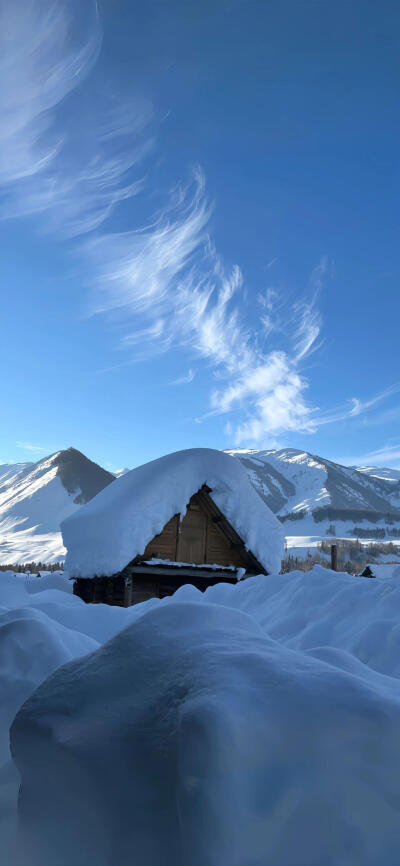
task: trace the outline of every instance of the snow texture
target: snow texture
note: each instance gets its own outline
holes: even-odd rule
[[[397,681],[373,669],[345,650],[325,644],[304,652],[268,634],[261,621],[268,618],[267,597],[287,628],[288,589],[297,590],[297,605],[290,605],[289,621],[296,610],[298,639],[308,617],[306,601],[319,610],[319,636],[340,627],[341,596],[369,604],[385,597],[362,589],[372,583],[317,572],[309,578],[255,578],[233,587],[220,585],[202,596],[193,589],[179,592],[174,601],[148,609],[116,637],[82,660],[73,661],[47,679],[20,711],[13,725],[11,739],[14,757],[22,777],[20,797],[20,848],[29,852],[31,866],[130,866],[134,861],[143,866],[260,866],[271,863],[288,866],[329,864],[333,866],[375,866],[379,862],[394,866],[398,863],[400,772],[400,700]],[[376,634],[369,644],[376,650]],[[271,582],[273,593],[263,591]]]
[[[5,572],[0,574],[0,796],[0,863],[9,866],[13,863],[11,848],[15,822],[19,778],[15,765],[11,762],[9,746],[9,728],[16,713],[24,702],[44,679],[61,665],[98,647],[98,642],[78,629],[65,626],[52,615],[56,607],[64,608],[74,597],[70,593],[71,584],[59,573],[37,578]]]
[[[65,566],[72,577],[90,577],[114,574],[124,568],[135,556],[144,554],[145,547],[176,513],[184,515],[190,499],[204,484],[211,488],[210,496],[229,521],[245,544],[268,572],[279,571],[283,554],[284,538],[281,524],[262,500],[249,481],[247,473],[239,461],[224,453],[211,449],[189,449],[168,455],[139,467],[119,478],[61,524],[64,543],[68,551]]]
[[[40,601],[45,602],[46,598],[54,598],[54,594],[49,584],[54,588],[59,585],[60,589],[56,591],[55,596],[63,604],[65,577],[54,574],[50,583],[47,578],[25,577],[6,572],[0,575],[0,692],[1,696],[0,709],[0,765],[9,757],[8,744],[8,729],[16,712],[24,701],[41,682],[53,671],[65,662],[96,648],[98,643],[86,635],[65,627],[32,603],[37,594]]]
[[[46,559],[47,563],[63,558],[65,553],[59,531],[60,522],[74,510],[79,508],[62,484],[55,459],[59,454],[35,464],[17,464],[14,468],[14,473],[4,470],[10,468],[0,466],[0,562],[15,563]]]
[[[397,578],[366,580],[316,567],[311,572],[253,577],[234,585],[221,583],[200,594],[193,586],[182,587],[173,597],[124,608],[85,604],[65,589],[66,579],[56,574],[53,587],[31,593],[32,577],[0,573],[1,694],[7,697],[0,715],[0,849],[6,866],[160,866],[378,866],[398,866],[400,791],[400,583]],[[16,853],[10,841],[16,824],[17,768],[22,776]],[[17,711],[11,730],[13,764],[8,753],[8,727]]]

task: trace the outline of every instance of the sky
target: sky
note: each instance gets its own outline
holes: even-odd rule
[[[397,2],[363,0],[205,0],[98,0],[0,0],[0,346],[3,422],[0,426],[0,462],[26,462],[72,445],[111,470],[134,466],[180,448],[300,448],[343,463],[400,466],[399,276],[399,160],[400,10]]]

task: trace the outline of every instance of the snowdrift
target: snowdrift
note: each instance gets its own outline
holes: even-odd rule
[[[80,655],[84,655],[99,646],[98,642],[85,634],[68,628],[57,622],[42,609],[31,604],[32,597],[31,584],[35,581],[46,586],[47,578],[24,578],[7,572],[0,576],[0,604],[5,601],[5,596],[20,604],[15,608],[0,607],[0,766],[9,758],[9,743],[8,730],[17,710],[43,680],[58,667]],[[52,596],[51,592],[41,592],[42,602],[46,603],[46,596]],[[62,587],[65,579],[58,575],[58,584]],[[50,580],[54,586],[57,578],[53,574]],[[56,598],[64,594],[61,590],[56,592]]]
[[[287,866],[325,862],[361,864],[394,863],[398,853],[398,796],[400,792],[400,695],[389,678],[371,672],[367,680],[354,660],[344,669],[286,648],[269,638],[249,615],[217,605],[181,603],[152,610],[91,656],[68,665],[49,678],[19,713],[12,730],[13,752],[22,777],[20,811],[26,849],[30,851],[32,865],[123,866],[136,862],[144,866],[211,866],[277,863]],[[46,831],[37,833],[46,814]]]
[[[12,754],[21,776],[17,854],[5,859],[12,866],[134,866],[270,866],[369,866],[398,864],[400,793],[400,585],[394,578],[381,581],[349,577],[316,567],[312,572],[252,578],[239,584],[210,587],[204,596],[192,587],[183,587],[171,599],[155,600],[127,609],[84,604],[80,599],[54,588],[31,594],[24,579],[0,575],[0,604],[17,628],[28,618],[27,646],[34,647],[33,623],[41,628],[40,641],[60,653],[52,668],[44,652],[42,667],[14,703],[25,700],[11,727]],[[16,786],[8,783],[10,763],[0,773],[0,803],[8,800],[8,827],[15,810]],[[9,665],[9,684],[17,677],[15,659]],[[27,655],[21,657],[29,673],[30,663]],[[1,719],[5,736],[8,719]]]
[[[243,541],[269,573],[280,570],[284,544],[282,525],[260,497],[250,482],[246,471],[239,461],[222,452],[211,449],[202,448],[185,450],[170,454],[136,468],[117,479],[77,512],[66,519],[61,525],[64,544],[68,551],[65,563],[66,570],[75,577],[90,577],[114,574],[124,568],[135,556],[143,554],[146,546],[175,514],[184,515],[190,498],[206,483],[211,489],[210,496],[229,521]]]

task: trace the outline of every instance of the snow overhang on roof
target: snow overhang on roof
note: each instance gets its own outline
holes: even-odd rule
[[[168,455],[134,469],[116,480],[61,524],[64,543],[68,551],[65,566],[70,575],[76,577],[106,576],[121,571],[134,557],[143,555],[146,546],[176,513],[184,515],[190,498],[205,484],[211,489],[210,496],[244,542],[246,549],[250,550],[269,573],[279,572],[283,553],[284,537],[281,524],[262,500],[251,484],[246,471],[240,462],[226,453],[211,449],[188,449]]]

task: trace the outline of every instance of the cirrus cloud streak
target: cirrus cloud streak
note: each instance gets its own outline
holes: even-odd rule
[[[166,203],[150,225],[117,233],[106,232],[105,224],[117,205],[147,188],[145,179],[132,172],[152,152],[153,138],[149,131],[153,110],[144,100],[117,98],[103,79],[98,86],[91,75],[100,51],[102,35],[96,0],[89,0],[83,5],[74,0],[0,0],[0,218],[35,216],[42,227],[61,238],[87,236],[79,248],[82,263],[94,288],[93,312],[120,317],[124,327],[123,346],[132,359],[143,359],[181,348],[203,363],[211,378],[209,403],[201,417],[226,416],[234,444],[267,444],[287,431],[313,433],[321,426],[370,413],[399,389],[397,385],[363,401],[353,397],[347,404],[322,413],[311,401],[303,364],[321,346],[321,317],[317,303],[330,265],[324,257],[313,270],[303,296],[291,302],[275,286],[258,295],[258,303],[249,304],[244,277],[238,264],[227,270],[210,237],[212,208],[208,201],[202,172],[197,170],[190,185],[173,189]],[[193,375],[175,380],[175,384],[191,383]]]

